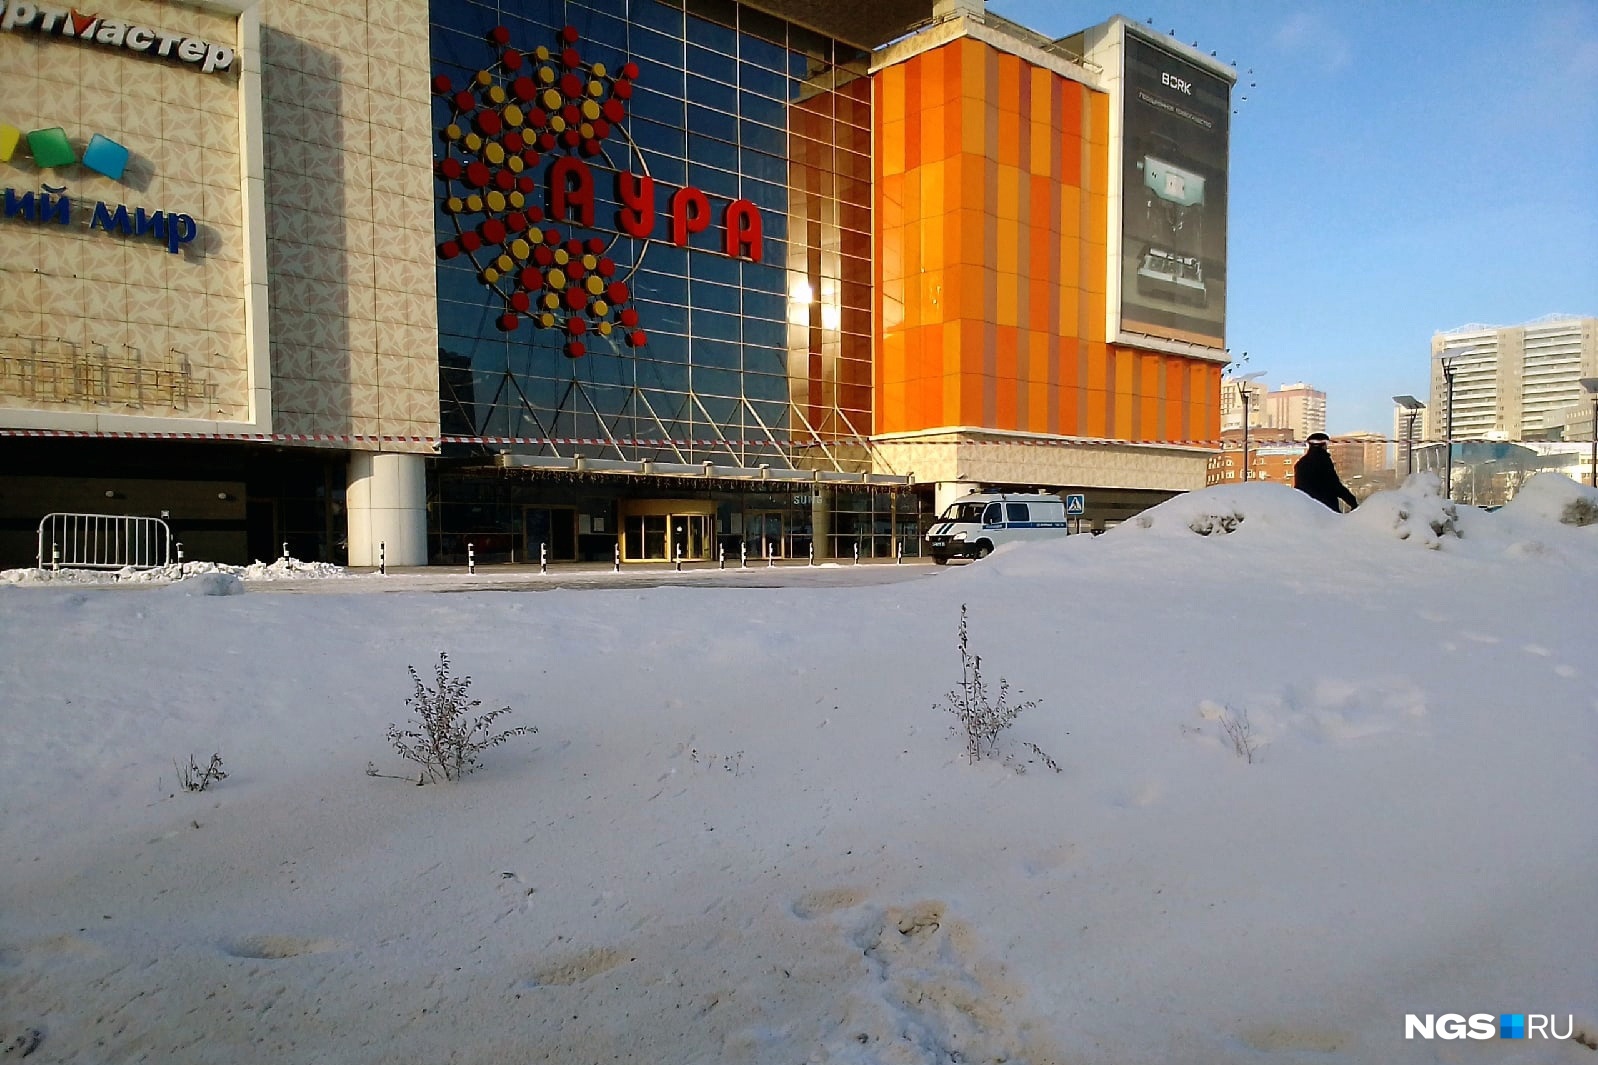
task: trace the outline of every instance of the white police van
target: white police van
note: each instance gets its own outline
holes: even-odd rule
[[[1001,544],[1019,540],[1046,539],[1066,535],[1068,531],[1064,500],[1058,495],[1046,493],[975,493],[952,502],[925,535],[928,552],[936,564],[944,565],[952,558],[984,558]]]

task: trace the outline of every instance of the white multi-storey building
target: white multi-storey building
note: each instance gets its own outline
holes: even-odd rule
[[[1293,430],[1294,439],[1302,441],[1313,433],[1326,431],[1326,393],[1302,382],[1284,385],[1266,396],[1266,425]]]
[[[1568,409],[1587,401],[1579,379],[1598,375],[1598,318],[1551,314],[1520,326],[1470,325],[1434,335],[1431,345],[1430,401],[1425,412],[1425,436],[1439,440],[1448,434],[1451,408],[1453,439],[1544,439],[1565,425]],[[1453,378],[1451,399],[1448,372]]]

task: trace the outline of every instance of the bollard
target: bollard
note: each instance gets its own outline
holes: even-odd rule
[[[58,571],[60,566],[60,551],[58,543],[52,542],[52,571]]]
[[[808,556],[807,565],[813,567],[815,564],[814,545],[813,540],[808,547]]]
[[[718,569],[725,570],[725,544],[723,543],[718,546]]]
[[[177,562],[180,567],[182,566],[184,559],[184,554],[182,542],[176,542],[175,545]]]
[[[902,565],[902,543],[897,537],[894,541],[895,553],[895,565]]]
[[[468,542],[468,571],[469,575],[475,575],[475,558],[474,543]]]
[[[547,543],[541,542],[539,546],[539,565],[541,574],[547,573]]]
[[[614,546],[614,572],[619,574],[620,568],[621,556],[619,542]]]
[[[379,551],[379,571],[380,575],[386,575],[386,542],[380,540]],[[287,554],[285,550],[285,558],[287,558]]]
[[[285,541],[282,545],[282,558],[287,561],[290,557],[289,543]]]
[[[674,554],[675,568],[676,572],[682,572],[682,548],[680,543],[674,546]]]
[[[740,541],[740,569],[747,569],[747,542]]]
[[[858,542],[855,542],[853,549],[853,564],[858,566],[859,562],[860,551]]]

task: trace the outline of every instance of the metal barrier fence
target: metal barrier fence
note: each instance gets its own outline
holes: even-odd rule
[[[53,513],[45,516],[38,527],[37,567],[112,570],[127,568],[152,569],[172,563],[173,545],[172,533],[164,520],[150,517],[77,513]]]

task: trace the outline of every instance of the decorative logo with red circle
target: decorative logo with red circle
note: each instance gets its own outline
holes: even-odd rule
[[[527,53],[510,46],[510,32],[501,25],[487,35],[499,59],[459,87],[445,74],[434,77],[433,92],[451,103],[452,119],[439,131],[445,149],[436,169],[442,185],[441,204],[457,233],[439,244],[438,253],[445,261],[465,256],[475,267],[479,281],[504,300],[497,328],[511,333],[525,320],[538,329],[560,329],[566,336],[562,349],[569,358],[583,357],[594,337],[619,339],[634,349],[647,344],[627,281],[609,252],[620,237],[649,238],[655,229],[654,180],[610,164],[605,142],[614,137],[630,142],[623,125],[639,68],[630,61],[613,73],[602,63],[586,63],[577,49],[579,34],[571,25],[559,31],[559,50],[541,46]],[[760,261],[761,229],[759,210],[748,200],[733,200],[723,211],[725,254]],[[684,187],[671,195],[670,240],[683,248],[712,222],[709,199],[701,190]],[[604,160],[615,173],[616,201],[621,205],[611,237],[579,237],[578,230],[594,231],[594,169],[588,159]]]

